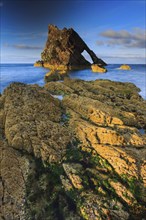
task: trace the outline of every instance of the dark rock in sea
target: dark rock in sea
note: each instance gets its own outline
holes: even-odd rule
[[[85,81],[65,78],[64,82],[50,82],[46,84],[44,88],[34,85],[27,85],[20,83],[14,83],[9,86],[0,97],[0,147],[1,153],[0,164],[1,177],[0,194],[2,195],[1,202],[1,214],[0,219],[11,220],[54,220],[67,219],[78,220],[83,219],[88,220],[95,219],[99,220],[116,219],[126,220],[131,219],[145,219],[145,209],[146,195],[145,191],[146,181],[146,134],[141,135],[138,129],[146,129],[146,103],[138,93],[139,89],[134,84],[114,82],[107,80]],[[51,95],[63,95],[63,100],[61,101]]]
[[[51,69],[55,66],[59,68],[60,65],[67,66],[69,70],[70,69],[79,69],[90,68],[91,64],[83,57],[82,52],[85,50],[90,56],[93,61],[94,64],[98,64],[100,66],[105,66],[106,64],[104,61],[97,57],[95,53],[91,50],[90,49],[77,33],[71,27],[70,29],[64,28],[63,30],[59,30],[56,26],[52,25],[49,25],[48,37],[45,48],[41,55],[42,61],[36,62],[35,66],[38,66],[43,64],[44,67],[47,67]]]
[[[64,80],[67,76],[68,78],[68,71],[66,70],[61,70],[63,71],[59,70],[54,70],[52,69],[51,71],[46,74],[44,78],[45,82],[55,81]]]

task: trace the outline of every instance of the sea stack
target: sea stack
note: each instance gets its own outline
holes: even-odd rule
[[[61,30],[56,26],[52,25],[48,25],[48,38],[44,49],[42,53],[41,54],[41,61],[38,61],[33,65],[38,66],[43,66],[47,68],[52,69],[62,70],[62,69],[67,67],[68,70],[77,69],[82,69],[89,68],[91,67],[91,63],[85,59],[83,55],[82,56],[83,51],[86,51],[90,56],[93,62],[93,64],[96,64],[102,67],[107,65],[103,60],[97,57],[95,53],[91,50],[74,29],[70,28],[70,29],[65,28]]]

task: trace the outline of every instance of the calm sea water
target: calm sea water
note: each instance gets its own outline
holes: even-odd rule
[[[140,95],[145,99],[146,99],[146,65],[130,65],[132,69],[130,71],[126,71],[120,70],[117,68],[121,65],[117,64],[110,64],[107,66],[108,72],[103,74],[97,73],[92,73],[92,71],[88,69],[86,70],[73,71],[70,73],[70,77],[73,78],[77,78],[89,81],[91,80],[102,79],[107,79],[115,81],[126,82],[131,82],[141,89]],[[29,84],[37,84],[41,86],[45,85],[44,84],[44,75],[50,70],[43,68],[41,68],[33,67],[33,64],[1,64],[0,67],[0,93],[4,92],[3,91],[10,83],[15,82],[21,82]]]

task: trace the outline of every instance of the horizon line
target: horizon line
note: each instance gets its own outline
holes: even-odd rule
[[[130,63],[126,62],[128,63],[108,63],[107,66],[111,64],[116,64],[114,65],[118,64],[125,65],[123,64],[136,65],[146,65],[146,61],[145,63]],[[0,63],[0,65],[3,64],[33,64],[33,65],[36,63],[26,63],[28,62],[23,63],[19,62],[21,63],[11,63],[7,62],[9,63],[5,62],[4,63]],[[92,65],[92,64],[91,63],[91,65]]]

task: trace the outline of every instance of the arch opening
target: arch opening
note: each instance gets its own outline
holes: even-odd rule
[[[85,50],[81,53],[84,58],[89,62],[90,62],[91,65],[93,62],[92,58],[90,56],[86,50]]]

